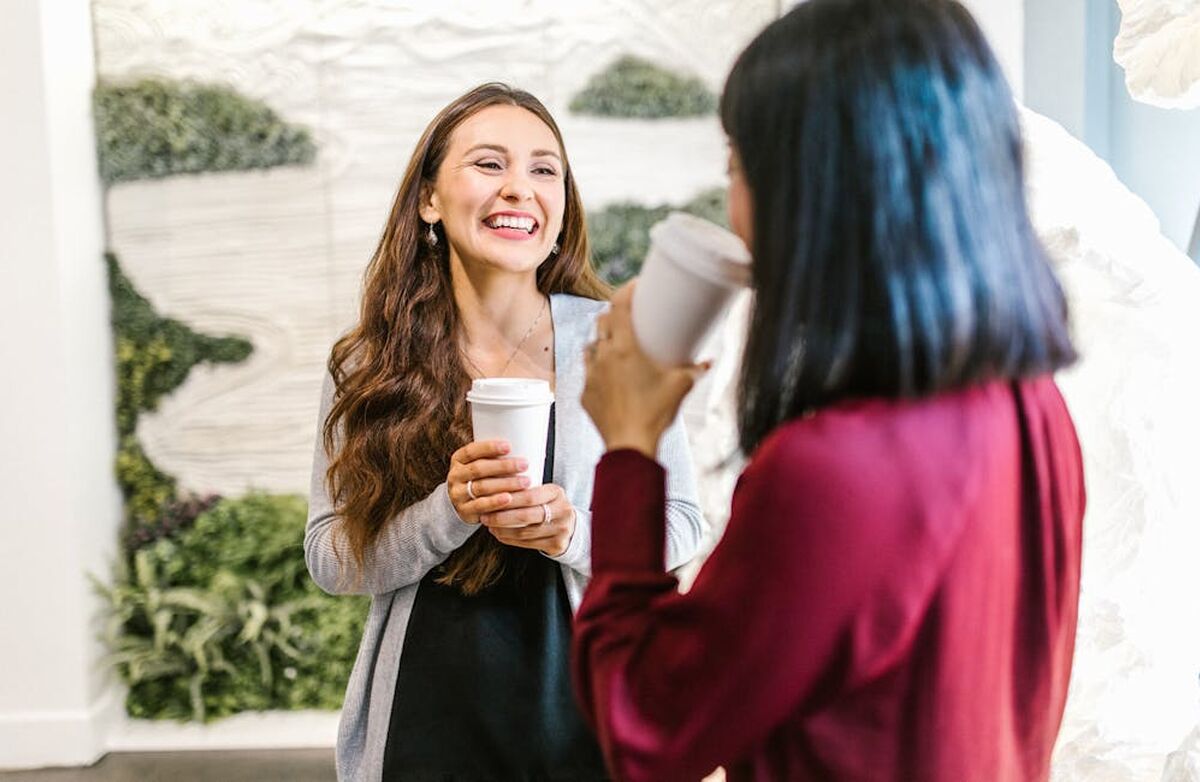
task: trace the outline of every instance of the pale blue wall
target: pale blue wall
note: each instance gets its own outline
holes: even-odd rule
[[[1161,221],[1164,234],[1185,251],[1200,209],[1200,108],[1186,111],[1159,109],[1132,100],[1125,87],[1123,70],[1112,61],[1112,43],[1119,26],[1119,12],[1114,0],[1025,0],[1025,102],[1035,110],[1055,119],[1109,162],[1121,181],[1146,201]]]

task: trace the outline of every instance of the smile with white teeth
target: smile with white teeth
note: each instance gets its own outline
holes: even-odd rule
[[[487,219],[484,223],[491,228],[513,228],[526,231],[528,233],[532,233],[536,223],[532,218],[511,216],[507,215],[498,215]]]

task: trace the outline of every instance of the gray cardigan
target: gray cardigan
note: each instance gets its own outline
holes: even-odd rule
[[[314,581],[332,595],[354,592],[372,595],[369,614],[344,700],[337,742],[337,774],[342,782],[360,782],[380,780],[398,668],[408,621],[420,580],[481,528],[460,521],[443,482],[431,494],[400,512],[380,533],[363,572],[340,572],[333,545],[338,519],[332,508],[324,479],[328,462],[318,430],[312,469],[309,512],[304,543],[307,566]],[[556,410],[553,481],[563,488],[577,512],[576,529],[565,553],[555,558],[561,565],[566,590],[573,609],[578,608],[590,571],[590,507],[595,467],[604,450],[602,439],[579,402],[584,382],[583,348],[591,337],[594,321],[608,304],[570,295],[551,295],[556,373]],[[667,535],[667,568],[676,569],[698,553],[705,533],[685,431],[678,419],[663,439],[658,458],[668,472]],[[322,428],[333,398],[332,378],[325,376],[318,426]],[[352,557],[344,551],[339,566],[354,568]]]

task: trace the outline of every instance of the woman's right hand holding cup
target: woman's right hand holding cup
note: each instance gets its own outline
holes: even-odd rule
[[[513,493],[529,487],[530,479],[520,473],[528,467],[526,460],[507,456],[511,446],[503,440],[471,442],[453,453],[447,478],[448,494],[460,518],[466,523],[478,524],[480,515],[504,508],[511,502]]]

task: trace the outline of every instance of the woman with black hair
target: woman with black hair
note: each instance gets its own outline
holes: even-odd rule
[[[810,0],[764,30],[737,60],[722,97],[721,118],[730,140],[730,219],[752,252],[755,297],[739,391],[740,446],[751,459],[739,481],[725,535],[685,595],[664,568],[664,470],[654,459],[659,439],[702,367],[662,368],[642,354],[631,331],[628,286],[598,323],[583,401],[609,449],[595,472],[592,578],[577,618],[572,659],[576,688],[617,779],[694,780],[722,764],[732,780],[1045,780],[1063,710],[1076,627],[1084,491],[1079,442],[1051,373],[1074,361],[1064,297],[1030,225],[1025,199],[1020,138],[1014,101],[983,36],[967,12],[954,0]]]

